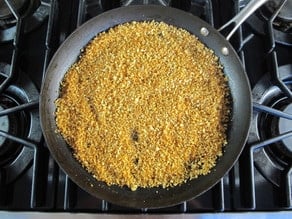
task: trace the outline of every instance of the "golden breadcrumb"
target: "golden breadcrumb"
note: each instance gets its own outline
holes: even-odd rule
[[[229,93],[228,84],[218,60],[214,53],[199,41],[196,37],[185,30],[160,22],[151,21],[126,23],[112,28],[105,32],[98,34],[86,47],[80,58],[67,72],[60,86],[60,95],[56,102],[56,119],[58,130],[67,142],[71,146],[78,161],[98,180],[104,181],[109,185],[127,186],[132,189],[160,186],[164,187],[175,186],[202,175],[208,174],[211,168],[215,166],[217,157],[222,155],[223,146],[227,143],[226,129],[229,116],[229,105],[228,101]]]

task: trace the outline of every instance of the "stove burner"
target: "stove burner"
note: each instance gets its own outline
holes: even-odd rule
[[[283,134],[288,132],[292,130],[291,121],[288,120],[280,117],[278,125],[279,134]],[[292,158],[292,138],[286,138],[282,140],[282,143],[280,149],[284,151],[283,152],[291,158]],[[283,112],[288,113],[292,115],[292,105],[290,102],[290,104],[286,106],[283,110]]]
[[[27,123],[27,116],[24,112],[19,112],[11,114],[0,117],[0,131],[5,132],[15,136],[24,137],[25,137],[24,128],[25,123]],[[6,164],[15,159],[20,151],[22,146],[18,144],[16,144],[12,141],[2,136],[0,136],[0,166]],[[0,96],[0,109],[2,110],[17,106],[20,104],[16,99],[13,99],[13,94],[6,94]]]
[[[292,0],[287,0],[280,11],[273,23],[275,40],[278,43],[285,45],[292,45]],[[250,17],[247,21],[247,22],[254,31],[262,35],[265,35],[266,33],[265,27],[268,20],[277,9],[279,7],[279,3],[281,3],[281,1],[275,0],[271,0],[273,1],[268,1],[264,6]]]
[[[286,138],[281,141],[276,142],[254,150],[254,161],[257,169],[271,182],[278,187],[281,183],[281,176],[292,166],[292,138]],[[288,132],[292,130],[291,120],[275,116],[262,112],[254,110],[248,142],[250,145],[267,140]],[[271,79],[268,74],[265,74],[259,82],[254,87],[252,91],[253,97],[253,101],[256,103],[271,107],[278,110],[291,114],[292,114],[292,104],[279,88],[271,83]],[[279,75],[281,80],[292,89],[292,65],[286,65],[279,67]]]
[[[26,169],[33,159],[34,149],[29,147],[9,138],[10,135],[36,144],[40,142],[42,134],[40,129],[38,109],[31,109],[25,108],[25,109],[6,114],[0,117],[0,184],[8,184],[14,180]],[[39,94],[36,88],[28,76],[21,72],[20,72],[18,80],[13,84],[10,85],[0,96],[0,113],[4,110],[10,109],[21,106],[21,105],[33,102],[37,102]],[[6,75],[10,68],[9,64],[0,63],[0,72]]]
[[[286,133],[290,131],[292,127],[291,124],[291,120],[286,119],[282,117],[278,117],[263,113],[262,114],[259,119],[260,125],[260,135],[262,139],[268,139],[273,138]],[[284,138],[284,139],[273,144],[265,146],[270,156],[278,160],[278,164],[279,163],[284,166],[292,164],[292,151],[291,149],[292,145],[288,143],[291,142],[291,138]],[[289,113],[289,108],[292,109],[292,105],[288,99],[282,93],[275,89],[271,94],[264,97],[266,102],[265,105],[268,105],[273,108],[279,110],[283,112]]]
[[[25,18],[24,27],[24,33],[30,32],[36,28],[48,17],[49,11],[49,4],[38,0],[23,0],[19,1],[13,0],[8,1],[11,2],[17,10],[21,18]],[[0,42],[5,42],[13,40],[17,30],[16,26],[17,20],[12,13],[4,1],[1,1],[0,6]]]

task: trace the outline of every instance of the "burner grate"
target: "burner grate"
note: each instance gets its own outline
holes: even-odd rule
[[[275,29],[273,30],[275,39],[276,42],[285,45],[292,46],[291,19],[291,13],[289,13],[291,10],[291,0],[285,0],[277,1],[273,0],[275,1],[270,1],[260,10],[248,19],[248,23],[254,31],[262,35],[266,35],[266,23],[269,22],[271,26]],[[273,16],[272,22],[270,22],[271,18]],[[279,11],[276,14],[275,11]],[[274,18],[273,15],[277,15]]]
[[[280,203],[281,206],[291,208],[291,200],[292,196],[290,187],[291,187],[290,175],[292,166],[292,159],[290,159],[290,148],[289,141],[287,139],[292,137],[292,129],[289,128],[289,122],[291,124],[292,114],[284,109],[291,104],[291,89],[287,80],[292,77],[291,65],[278,67],[278,60],[276,48],[276,43],[273,24],[275,19],[280,12],[286,1],[282,1],[281,3],[272,15],[270,19],[267,19],[267,26],[266,30],[268,38],[268,42],[266,43],[267,59],[269,63],[268,69],[271,70],[254,87],[253,92],[254,104],[253,102],[254,113],[251,128],[250,136],[248,141],[250,146],[249,151],[249,155],[250,159],[254,160],[256,166],[263,175],[270,181],[279,188],[282,197]],[[283,129],[283,125],[285,125],[285,130]],[[250,164],[253,168],[253,163]]]
[[[0,3],[0,32],[1,30],[0,39],[0,43],[7,42],[14,40],[18,33],[21,26],[24,33],[28,33],[32,31],[41,25],[46,18],[48,14],[48,5],[45,3],[38,0],[5,0]]]
[[[291,210],[291,163],[283,166],[277,164],[280,169],[271,170],[276,182],[268,181],[257,163],[259,151],[265,154],[269,153],[262,149],[281,140],[273,136],[262,141],[253,137],[260,135],[252,126],[249,141],[239,160],[231,170],[213,188],[196,198],[175,206],[161,209],[133,209],[121,207],[93,197],[82,190],[60,169],[51,156],[45,143],[41,138],[37,109],[40,87],[48,64],[54,53],[63,41],[79,26],[92,17],[112,8],[134,4],[161,4],[167,6],[179,7],[203,19],[215,27],[219,27],[242,8],[249,1],[197,0],[175,1],[168,0],[130,1],[118,1],[112,0],[106,1],[84,0],[75,1],[53,0],[42,0],[41,5],[44,18],[38,28],[28,33],[25,29],[26,19],[19,17],[13,37],[14,41],[0,42],[0,62],[11,64],[0,77],[4,79],[0,88],[0,95],[13,88],[13,92],[19,87],[24,87],[20,92],[23,98],[19,105],[0,111],[0,118],[10,114],[22,112],[28,115],[36,128],[30,129],[32,135],[27,137],[10,135],[0,130],[0,135],[10,139],[20,145],[30,155],[23,162],[28,161],[29,165],[17,164],[23,167],[20,176],[16,177],[8,183],[6,179],[13,172],[0,168],[0,210],[17,211],[76,212],[126,214],[196,213],[215,212],[270,211]],[[255,85],[254,90],[259,89],[257,84],[264,74],[268,84],[277,81],[276,75],[280,75],[278,84],[283,83],[283,91],[276,85],[278,92],[289,94],[291,85],[281,78],[282,68],[277,65],[282,65],[290,69],[291,60],[283,60],[283,47],[279,48],[271,20],[264,22],[265,29],[262,35],[257,34],[249,25],[243,25],[232,38],[231,43],[237,51],[246,69],[252,85]],[[261,114],[272,116],[276,109],[260,102],[254,105],[254,116]],[[284,48],[291,52],[290,47]],[[30,92],[21,92],[24,90],[30,90]],[[257,93],[254,98],[260,98]],[[285,116],[292,117],[285,112]],[[26,80],[31,77],[32,81]],[[292,135],[288,133],[282,135]],[[266,142],[271,140],[276,142]],[[19,199],[19,194],[23,195]]]
[[[0,117],[5,118],[9,128],[1,127],[0,134],[3,144],[0,148],[5,148],[5,154],[2,155],[6,158],[6,160],[1,156],[0,169],[0,203],[4,206],[8,206],[15,201],[12,197],[12,192],[18,190],[10,186],[22,175],[35,159],[34,158],[38,150],[37,146],[41,140],[42,134],[40,128],[39,118],[37,109],[38,103],[38,91],[32,82],[25,73],[20,70],[19,65],[21,58],[21,42],[25,32],[23,20],[18,12],[17,8],[12,2],[7,0],[4,4],[8,6],[16,20],[13,45],[8,47],[12,49],[7,53],[7,50],[3,53],[12,54],[5,57],[6,61],[10,63],[3,62],[1,57],[0,64],[1,79],[0,90],[0,102],[2,109],[0,112]],[[1,28],[1,36],[5,35],[7,29],[4,29],[4,33]],[[32,181],[36,180],[33,176]]]

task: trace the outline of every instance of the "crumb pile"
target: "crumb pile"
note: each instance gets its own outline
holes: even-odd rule
[[[87,45],[79,60],[68,70],[60,86],[60,95],[56,102],[56,119],[58,130],[73,150],[76,158],[96,179],[103,181],[110,185],[125,185],[135,191],[138,187],[175,186],[186,181],[209,173],[211,168],[216,164],[216,159],[221,156],[223,147],[227,142],[226,130],[229,117],[229,107],[228,100],[229,92],[227,80],[224,75],[218,59],[211,50],[207,48],[193,35],[186,31],[162,22],[133,22],[120,25],[99,34]]]

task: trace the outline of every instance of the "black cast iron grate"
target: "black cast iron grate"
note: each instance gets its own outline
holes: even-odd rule
[[[220,180],[212,189],[194,199],[173,207],[158,209],[132,209],[121,207],[93,197],[86,193],[73,183],[59,168],[50,155],[45,142],[41,141],[37,142],[15,136],[11,140],[22,144],[26,147],[31,148],[33,155],[30,165],[19,177],[9,184],[0,183],[0,210],[17,211],[15,210],[32,211],[115,213],[173,213],[212,212],[261,211],[274,211],[291,209],[291,168],[286,171],[282,178],[283,183],[279,186],[273,185],[255,168],[253,155],[255,148],[264,146],[257,142],[248,144],[239,160],[227,175]],[[185,0],[181,1],[175,0],[142,0],[138,1],[126,0],[117,1],[89,0],[70,1],[56,0],[44,0],[40,3],[45,6],[47,15],[40,27],[29,33],[24,32],[24,26],[29,20],[22,17],[15,11],[14,15],[17,19],[15,37],[13,41],[0,45],[0,62],[10,63],[9,74],[4,75],[5,79],[0,86],[0,93],[2,93],[19,77],[20,69],[26,72],[39,90],[48,64],[54,53],[59,46],[68,36],[75,29],[90,18],[112,8],[134,4],[161,4],[180,8],[196,15],[216,27],[220,26],[241,9],[249,1],[197,0]],[[273,37],[273,31],[271,24],[273,17],[267,22],[266,35],[260,37],[246,25],[239,29],[231,41],[245,66],[252,85],[256,84],[259,78],[268,71],[277,74],[280,53],[291,52],[291,48],[284,48],[280,50]],[[37,107],[38,100],[38,93],[36,99],[13,109],[19,111],[28,111]],[[290,96],[290,89],[278,79],[278,85]],[[263,110],[261,106],[255,105],[254,110]],[[10,137],[7,133],[0,132],[0,135]],[[6,4],[11,6],[11,0],[5,0]],[[0,167],[0,180],[2,177],[2,167]],[[260,57],[260,64],[254,62]],[[1,111],[0,116],[9,112]]]

